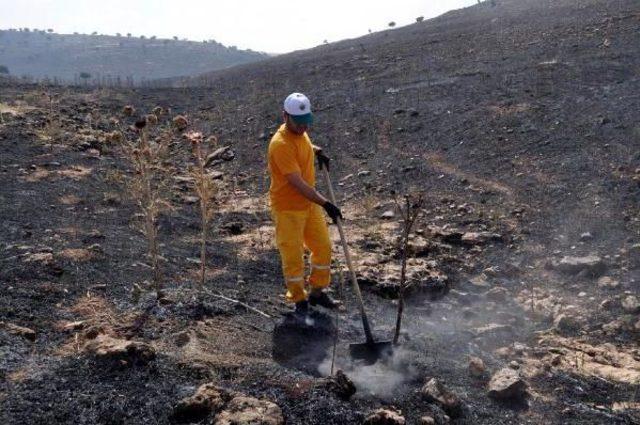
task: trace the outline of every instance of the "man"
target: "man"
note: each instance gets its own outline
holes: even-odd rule
[[[340,209],[331,203],[315,189],[315,178],[314,156],[317,156],[321,167],[329,165],[329,160],[318,147],[312,145],[307,130],[313,121],[310,100],[302,93],[292,93],[284,100],[283,123],[271,140],[268,149],[268,166],[271,178],[270,193],[271,208],[276,230],[276,242],[280,253],[286,288],[286,299],[295,304],[295,315],[303,317],[308,313],[309,304],[313,306],[317,305],[332,309],[337,307],[337,303],[323,289],[330,285],[331,241],[322,208],[334,222],[342,216]],[[304,266],[304,246],[311,250],[309,283],[310,293],[305,289]]]

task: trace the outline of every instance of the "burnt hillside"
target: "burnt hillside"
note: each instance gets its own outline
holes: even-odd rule
[[[638,4],[633,1],[572,1],[504,0],[492,8],[488,2],[413,25],[267,60],[256,66],[249,65],[188,80],[186,84],[202,84],[211,89],[206,96],[226,120],[220,131],[238,132],[238,119],[255,118],[248,127],[260,135],[263,126],[273,131],[282,98],[295,89],[307,93],[315,102],[318,120],[312,133],[334,153],[344,175],[359,167],[379,170],[382,178],[368,177],[376,186],[390,187],[408,164],[417,169],[409,178],[427,189],[462,189],[474,200],[519,208],[522,203],[531,219],[531,232],[570,239],[591,229],[605,238],[625,239],[628,233],[637,235],[638,225],[635,209],[640,196],[636,180],[630,180],[639,162],[636,155],[640,134],[637,124],[640,53]]]

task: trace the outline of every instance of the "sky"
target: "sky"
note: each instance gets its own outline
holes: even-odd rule
[[[309,48],[322,44],[324,40],[331,42],[367,34],[369,29],[376,31],[387,29],[387,24],[393,20],[398,27],[414,22],[416,17],[424,15],[425,19],[437,16],[449,10],[461,8],[475,4],[477,0],[387,0],[381,1],[367,0],[326,0],[304,1],[264,0],[101,0],[0,0],[0,29],[21,28],[53,29],[57,33],[91,33],[95,31],[101,34],[131,33],[135,36],[143,35],[164,38],[178,37],[199,41],[212,39],[225,45],[271,53],[282,53]]]

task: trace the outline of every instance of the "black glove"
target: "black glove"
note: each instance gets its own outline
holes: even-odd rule
[[[330,158],[323,153],[322,149],[318,149],[315,153],[317,159],[318,159],[319,167],[321,170],[324,166],[328,170],[329,170],[329,166]]]
[[[343,219],[343,217],[340,209],[329,201],[326,201],[322,206],[332,220],[334,224],[336,224],[338,218]]]

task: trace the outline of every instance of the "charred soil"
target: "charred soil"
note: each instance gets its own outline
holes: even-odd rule
[[[175,407],[185,398],[198,403],[194,423],[220,423],[233,417],[262,417],[262,423],[277,423],[280,414],[288,424],[360,424],[378,408],[399,410],[409,424],[431,416],[436,423],[483,424],[542,423],[639,423],[640,369],[638,280],[640,276],[640,126],[640,39],[640,8],[636,1],[574,0],[551,1],[507,0],[485,3],[410,26],[291,54],[181,82],[187,87],[135,90],[46,87],[0,82],[0,236],[0,423],[170,423],[180,420]],[[397,243],[401,229],[393,198],[409,191],[424,191],[426,206],[410,237],[407,276],[411,283],[399,348],[385,361],[368,366],[349,360],[348,343],[363,341],[357,309],[349,288],[338,289],[342,257],[335,228],[334,296],[345,299],[346,309],[336,314],[320,310],[301,328],[287,322],[280,267],[267,200],[266,145],[280,122],[280,101],[293,90],[308,94],[314,105],[317,120],[310,137],[333,157],[331,171],[345,216],[347,232],[376,336],[392,338],[400,269]],[[146,241],[139,230],[139,208],[125,188],[134,173],[113,133],[136,141],[136,117],[162,107],[158,125],[170,134],[166,204],[157,221],[163,296],[155,298]],[[207,285],[199,287],[199,214],[189,167],[192,162],[190,142],[171,124],[178,113],[188,118],[188,129],[216,136],[221,150],[208,164],[218,186],[207,252]],[[352,396],[348,381],[329,380],[335,327],[339,336],[334,370],[341,369],[358,390]],[[132,105],[138,113],[123,115],[123,106]]]

